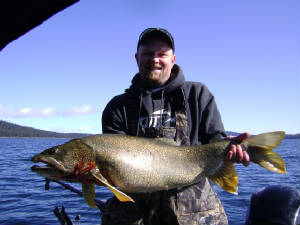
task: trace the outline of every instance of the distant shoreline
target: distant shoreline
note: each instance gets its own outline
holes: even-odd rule
[[[300,139],[300,133],[296,134],[286,134],[284,138],[285,139]],[[241,133],[236,132],[228,131],[226,131],[226,134],[229,136],[237,136]],[[254,134],[253,136],[255,136]]]
[[[35,128],[23,126],[11,123],[1,120],[0,121],[0,138],[80,138],[88,136],[95,135],[96,134],[78,133],[61,133],[42,130],[37,129]],[[300,139],[300,133],[298,134],[286,134],[285,139]],[[227,135],[236,136],[240,134],[239,132],[226,131]]]
[[[40,136],[41,137],[31,136],[0,136],[0,140],[2,137],[2,139],[7,138],[37,138],[35,139],[44,138],[50,138],[48,139],[52,138],[59,139],[57,138],[62,139],[69,139],[80,138],[88,136],[96,135],[98,134],[92,134],[88,135],[82,135],[82,137],[48,137],[44,136],[46,137]],[[296,137],[294,137],[295,135],[292,135],[293,137],[291,137],[288,135],[286,135],[284,139],[300,139],[300,135],[299,133],[299,137],[297,133]]]
[[[71,138],[72,140],[72,137],[32,137],[18,136],[6,136],[8,137],[4,136],[0,136],[0,139],[9,138],[36,138],[34,139],[44,138],[51,139],[49,138],[62,139],[70,139]]]
[[[297,134],[293,135],[287,134],[284,139],[300,139],[300,134]]]
[[[34,128],[11,123],[1,120],[0,121],[0,137],[9,138],[61,138],[81,138],[83,137],[92,135],[93,134],[81,133],[61,133],[42,130]]]

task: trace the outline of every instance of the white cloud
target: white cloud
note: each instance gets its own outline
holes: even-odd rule
[[[32,109],[30,108],[22,108],[19,110],[21,114],[29,114],[31,111],[32,113]]]
[[[83,126],[85,127],[81,127],[80,130],[81,131],[90,131],[92,129],[88,126]]]
[[[77,128],[55,127],[46,127],[39,128],[43,130],[58,132],[63,133],[82,133],[97,134],[99,133],[99,129],[97,128],[93,128],[89,126],[85,126]]]
[[[64,114],[65,116],[80,115],[86,115],[91,114],[95,111],[92,106],[88,105],[84,105],[79,107],[74,107],[69,110],[65,111]]]
[[[46,109],[42,109],[40,112],[42,116],[50,116],[55,115],[56,112],[54,108],[44,108]]]
[[[60,117],[69,117],[79,115],[89,115],[94,113],[95,112],[94,108],[90,105],[85,105],[65,110],[59,110],[51,107],[43,108],[39,109],[39,108],[24,107],[20,108],[9,108],[4,106],[0,104],[0,117],[3,118],[16,118],[37,117],[55,117],[53,116]]]

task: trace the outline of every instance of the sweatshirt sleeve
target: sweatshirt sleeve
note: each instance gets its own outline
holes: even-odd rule
[[[116,96],[107,104],[102,114],[102,133],[124,134],[125,134],[125,125],[123,121],[122,114],[122,104],[120,104],[119,100],[120,96]]]
[[[206,86],[202,84],[201,90],[200,93],[198,100],[200,116],[199,119],[200,124],[199,125],[199,132],[198,137],[201,141],[203,144],[212,142],[223,138],[226,137],[226,133],[222,122],[220,113],[217,106],[215,99],[213,95]]]
[[[223,138],[227,136],[226,135],[219,110],[218,109],[213,95],[211,97],[207,104],[202,113],[202,133],[201,131],[203,143],[209,143]]]

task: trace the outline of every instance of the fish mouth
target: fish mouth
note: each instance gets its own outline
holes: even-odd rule
[[[33,165],[31,168],[32,171],[36,173],[45,178],[52,180],[63,180],[71,182],[77,182],[79,178],[75,176],[66,169],[63,165],[53,158],[49,157],[51,158],[40,156],[35,156],[30,160],[36,163],[45,163],[45,165]]]
[[[33,165],[31,168],[32,171],[47,179],[52,180],[62,180],[70,182],[78,182],[78,176],[68,173],[64,173],[64,172],[55,168],[51,166],[45,166]]]
[[[68,171],[63,165],[54,158],[52,157],[46,157],[38,155],[36,156],[35,156],[30,160],[33,161],[35,163],[42,163],[46,164],[45,166],[41,166],[35,165],[32,167],[31,167],[33,171],[48,171],[52,172],[57,171],[64,173],[67,173]]]
[[[36,163],[45,163],[45,165],[33,165],[31,168],[32,171],[47,179],[52,180],[63,180],[69,182],[78,182],[95,183],[99,185],[103,185],[96,180],[96,182],[92,175],[85,176],[81,176],[66,168],[59,162],[55,159],[51,157],[46,157],[38,155],[34,157],[30,160]]]

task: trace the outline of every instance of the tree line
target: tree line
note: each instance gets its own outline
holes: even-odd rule
[[[90,135],[91,134],[75,133],[61,133],[48,131],[36,129],[31,127],[23,126],[22,126],[4,121],[0,120],[0,137],[46,137],[67,138],[79,138]]]

